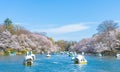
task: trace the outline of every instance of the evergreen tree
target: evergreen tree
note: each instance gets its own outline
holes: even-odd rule
[[[10,33],[14,33],[14,25],[13,25],[11,20],[8,18],[6,18],[4,22],[5,28],[6,30],[12,32]]]

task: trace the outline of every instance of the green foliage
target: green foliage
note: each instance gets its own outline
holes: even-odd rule
[[[7,17],[4,21],[4,24],[2,25],[0,25],[0,32],[7,31],[8,31],[12,34],[20,35],[21,34],[29,34],[31,32],[27,30],[23,27],[19,25],[14,25],[10,19],[8,18]]]
[[[61,51],[65,51],[66,44],[64,40],[59,40],[55,43],[61,48]]]
[[[4,50],[4,55],[9,55],[10,52],[6,50],[5,52]]]
[[[8,48],[4,51],[4,55],[9,55],[11,53],[22,54],[26,54],[27,50],[26,49],[19,51],[15,50],[17,49]]]
[[[8,18],[6,18],[4,22],[5,26],[6,24],[6,29],[7,27],[8,26],[12,24],[12,21]]]
[[[27,50],[23,49],[25,50],[19,51],[23,54],[26,54]]]
[[[4,25],[5,25],[5,29],[9,31],[13,34],[14,34],[14,25],[13,25],[11,20],[8,18],[6,20],[5,18]]]
[[[78,42],[73,41],[69,41],[59,40],[55,43],[61,48],[61,51],[69,51],[71,46],[72,46]]]
[[[107,55],[114,56],[117,54],[113,51],[106,51],[108,50],[101,52],[104,56],[109,56]]]
[[[11,53],[13,53],[17,51],[15,49],[11,49],[10,52]]]
[[[48,38],[54,45],[55,43],[55,42],[53,38]]]
[[[71,45],[72,44],[68,43],[66,48],[65,51],[69,51]]]

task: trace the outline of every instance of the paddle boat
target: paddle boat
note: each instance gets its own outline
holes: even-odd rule
[[[74,61],[74,60],[77,55],[77,53],[75,52],[73,52],[72,57],[72,59],[70,60]]]
[[[32,56],[28,55],[26,55],[24,59],[23,64],[26,66],[31,66],[33,64],[33,60]]]
[[[63,55],[65,53],[61,51],[60,54]]]
[[[24,59],[23,64],[27,66],[31,66],[32,65],[34,60],[35,60],[35,55],[31,52],[33,51],[28,52],[28,50]]]
[[[98,56],[101,57],[103,55],[100,53],[98,53]]]
[[[75,60],[73,60],[75,64],[87,64],[87,61],[83,55],[78,55],[73,59]]]
[[[44,51],[40,52],[43,54],[44,54]]]
[[[74,61],[75,57],[75,56],[70,59],[73,61]]]
[[[31,51],[30,50],[29,55],[32,56],[33,60],[35,60],[36,59],[35,54],[31,53],[33,52]]]
[[[74,57],[74,53],[73,52],[69,52],[69,56],[68,54],[69,57]]]
[[[47,57],[51,57],[50,53],[48,52],[49,53],[45,56]]]
[[[82,56],[83,55],[86,53],[82,52]]]
[[[16,52],[10,52],[9,55],[12,56],[16,56]]]
[[[116,57],[119,58],[120,58],[120,54],[116,54]]]
[[[69,52],[66,52],[67,55],[69,55]]]
[[[51,57],[51,55],[49,54],[45,55],[48,57]]]

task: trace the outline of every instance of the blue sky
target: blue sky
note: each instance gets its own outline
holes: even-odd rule
[[[29,30],[33,32],[35,31],[40,32],[47,32],[47,36],[52,37],[56,40],[62,40],[60,39],[67,40],[71,40],[78,41],[84,38],[90,37],[97,32],[96,29],[97,27],[102,21],[109,20],[119,21],[120,19],[120,0],[0,0],[0,23],[2,23],[6,18],[10,18],[15,24],[19,24]]]

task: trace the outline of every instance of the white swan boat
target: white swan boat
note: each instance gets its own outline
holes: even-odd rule
[[[76,55],[72,52],[69,52],[69,57],[74,57]]]
[[[33,60],[32,56],[28,55],[26,55],[24,59],[23,64],[27,66],[31,66],[33,64]]]
[[[50,52],[48,50],[46,57],[51,57]]]
[[[29,66],[27,65],[32,65],[34,60],[35,60],[35,56],[32,52],[32,51],[28,52],[27,52],[23,62],[23,64]]]
[[[87,64],[87,61],[83,55],[78,55],[73,59],[75,60],[73,60],[75,64]]]
[[[116,54],[116,57],[119,58],[120,58],[120,54]]]
[[[51,55],[49,53],[45,56],[47,57],[51,57]]]
[[[83,55],[86,53],[82,52],[82,56]]]
[[[98,53],[98,56],[101,57],[103,55],[100,53]]]
[[[35,60],[36,59],[35,54],[32,53],[32,51],[30,51],[29,55],[32,56],[33,60]]]

